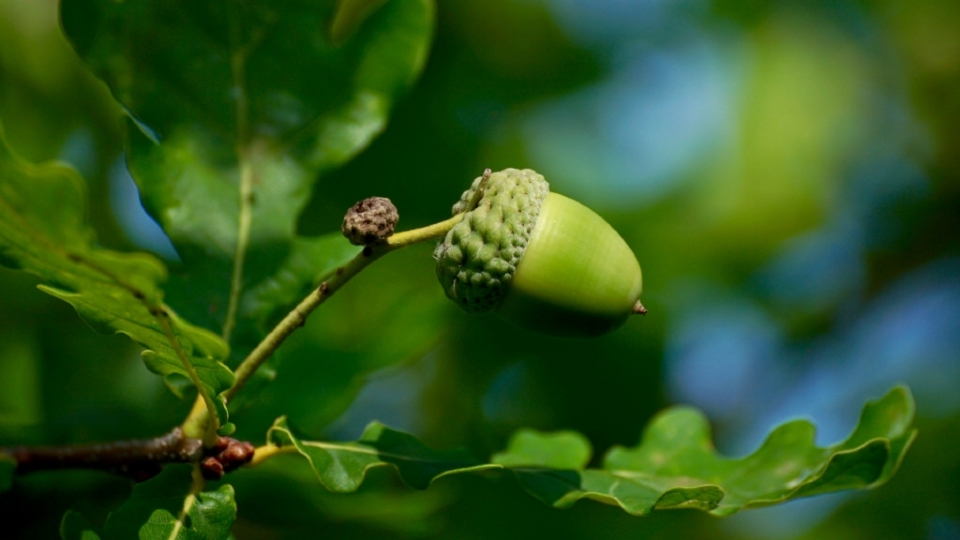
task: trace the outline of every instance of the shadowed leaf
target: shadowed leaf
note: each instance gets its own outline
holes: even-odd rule
[[[136,485],[130,499],[108,517],[103,535],[106,540],[137,538],[144,540],[201,540],[220,540],[229,538],[231,526],[236,518],[236,506],[233,487],[225,484],[213,491],[202,491],[203,482],[193,479],[191,464],[168,465],[157,477]]]
[[[0,454],[0,493],[1,493],[11,488],[13,474],[17,464],[14,460],[5,455]]]
[[[294,446],[298,452],[307,458],[322,484],[330,490],[337,492],[353,492],[362,484],[367,470],[378,466],[393,465],[407,484],[421,489],[425,488],[436,478],[450,471],[461,470],[477,462],[464,452],[442,452],[431,449],[409,434],[393,430],[375,422],[369,425],[359,441],[344,443],[332,443],[302,440],[294,435],[287,425],[286,418],[280,417],[268,431],[268,442],[278,446]]]
[[[69,509],[63,516],[60,527],[60,534],[61,540],[100,540],[99,534],[95,531],[90,523],[78,512]]]

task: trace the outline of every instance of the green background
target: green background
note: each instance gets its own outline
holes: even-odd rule
[[[387,130],[354,161],[320,180],[297,229],[310,236],[337,230],[345,208],[370,195],[389,196],[401,211],[401,230],[438,221],[483,168],[534,167],[560,192],[587,203],[618,229],[642,262],[648,315],[597,341],[566,341],[532,336],[488,317],[467,317],[445,299],[433,275],[430,245],[391,254],[339,293],[281,351],[280,373],[259,404],[235,415],[239,436],[258,442],[279,413],[314,438],[353,439],[374,419],[415,434],[435,448],[465,447],[483,457],[501,449],[517,427],[578,430],[588,436],[598,456],[614,444],[633,446],[653,412],[678,402],[696,405],[711,419],[720,451],[740,456],[754,449],[773,425],[802,415],[820,425],[819,444],[835,443],[853,428],[862,402],[904,381],[917,397],[919,437],[897,477],[878,491],[820,497],[720,520],[694,511],[663,512],[637,519],[611,507],[588,503],[557,511],[525,495],[512,478],[444,478],[425,492],[411,492],[382,469],[356,495],[328,495],[295,464],[233,475],[239,513],[235,537],[620,538],[960,538],[960,440],[960,39],[960,4],[949,0],[800,2],[444,0],[438,4],[435,42],[420,81],[396,107]],[[66,305],[34,289],[35,278],[0,268],[0,444],[57,443],[154,436],[181,420],[190,404],[175,399],[139,360],[137,348],[122,337],[95,334]],[[103,246],[120,250],[148,249],[170,257],[169,247],[150,233],[122,166],[119,109],[68,46],[58,27],[56,1],[0,0],[0,115],[13,150],[34,162],[58,157],[71,163],[88,179],[91,216]],[[0,496],[3,538],[52,538],[65,509],[78,509],[97,525],[130,494],[130,482],[94,472],[31,474]]]

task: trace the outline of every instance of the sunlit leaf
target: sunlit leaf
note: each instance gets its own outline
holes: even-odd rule
[[[191,464],[168,465],[157,477],[136,485],[129,500],[109,516],[104,528],[104,538],[108,540],[138,538],[145,540],[201,540],[217,540],[229,538],[230,528],[236,518],[236,506],[233,487],[225,484],[213,491],[202,491],[203,480],[198,481],[193,477]]]
[[[316,276],[309,272],[278,275],[301,263],[303,245],[294,240],[296,219],[310,196],[312,185],[321,173],[350,159],[382,131],[394,101],[406,90],[423,66],[433,28],[433,0],[394,0],[369,14],[351,37],[336,46],[329,37],[337,0],[309,2],[165,1],[62,0],[63,28],[77,52],[106,83],[131,116],[128,133],[128,163],[147,211],[163,226],[184,261],[184,271],[171,278],[170,301],[192,319],[210,327],[243,325],[243,312],[235,322],[229,313],[239,305],[244,288],[259,288],[296,277],[303,280],[291,289],[300,289]],[[254,293],[255,312],[271,311],[289,299]]]
[[[92,526],[83,515],[78,512],[69,509],[63,516],[60,527],[60,534],[61,540],[100,540],[99,534],[94,530]]]
[[[180,356],[190,360],[196,368],[203,384],[211,395],[216,395],[233,383],[233,374],[220,360],[226,358],[230,350],[221,339],[208,331],[183,321],[164,302],[160,285],[166,278],[166,270],[162,263],[149,255],[141,253],[120,253],[96,247],[94,231],[87,221],[84,182],[73,169],[59,164],[34,165],[20,160],[9,151],[0,128],[0,264],[32,273],[42,280],[40,289],[71,304],[88,325],[101,332],[125,334],[145,348],[144,359],[150,369],[165,376],[189,377]]]
[[[905,388],[895,388],[883,398],[865,405],[858,426],[846,441],[823,449],[814,444],[815,427],[807,421],[793,421],[777,427],[757,451],[741,459],[725,458],[714,451],[706,418],[693,408],[677,407],[664,411],[649,424],[638,447],[612,449],[606,456],[602,469],[586,469],[591,451],[585,437],[573,432],[546,434],[524,429],[515,435],[504,452],[496,454],[489,465],[481,463],[460,452],[439,452],[428,448],[412,436],[374,422],[359,441],[346,443],[303,441],[293,434],[283,417],[268,431],[268,442],[282,448],[291,447],[307,458],[322,484],[333,491],[353,491],[359,487],[368,468],[392,464],[406,483],[420,489],[444,475],[500,469],[512,472],[523,487],[540,500],[557,507],[568,507],[584,497],[619,506],[632,515],[644,515],[658,509],[693,508],[724,516],[747,508],[771,505],[802,497],[849,489],[873,488],[891,479],[917,432],[912,427],[914,408],[912,397]]]

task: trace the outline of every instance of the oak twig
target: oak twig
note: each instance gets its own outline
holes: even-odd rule
[[[221,436],[213,447],[205,448],[202,440],[185,436],[181,428],[177,427],[167,433],[155,438],[87,444],[55,446],[28,446],[0,449],[0,455],[7,455],[16,462],[16,474],[24,474],[41,471],[71,469],[89,469],[115,473],[141,481],[148,479],[159,473],[163,465],[173,463],[198,463],[205,478],[216,479],[252,460],[255,449],[251,443]]]
[[[346,283],[365,268],[384,255],[394,250],[428,240],[439,238],[445,234],[464,217],[460,214],[447,220],[421,228],[394,234],[387,238],[385,242],[366,246],[361,252],[345,265],[334,270],[322,278],[320,284],[291,311],[276,326],[242,362],[235,371],[235,381],[232,387],[223,393],[224,400],[229,401],[239,392],[254,373],[293,332],[304,325],[308,316]]]

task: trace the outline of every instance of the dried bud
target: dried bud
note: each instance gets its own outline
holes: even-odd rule
[[[342,224],[342,231],[345,237],[354,245],[370,245],[384,242],[388,237],[392,235],[399,218],[396,208],[389,199],[381,197],[371,197],[357,203],[347,211]]]

